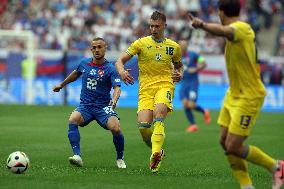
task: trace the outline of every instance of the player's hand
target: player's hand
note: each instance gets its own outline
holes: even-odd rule
[[[179,71],[175,70],[174,71],[172,75],[172,78],[174,82],[178,82],[182,79],[182,75]]]
[[[119,73],[119,74],[121,78],[127,86],[129,84],[133,85],[134,83],[134,78],[131,76],[130,71],[132,69],[127,69],[121,73]]]
[[[59,92],[63,87],[60,85],[55,86],[53,88],[53,92]]]
[[[189,12],[188,17],[191,22],[193,27],[196,28],[203,28],[204,24],[204,21],[196,17],[195,17],[190,13]]]

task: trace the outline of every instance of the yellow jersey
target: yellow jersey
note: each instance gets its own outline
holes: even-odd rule
[[[240,98],[248,98],[248,99],[264,97],[266,94],[265,88],[261,80],[260,75],[260,66],[257,61],[257,53],[255,43],[255,35],[249,24],[239,21],[237,21],[229,25],[230,27],[234,28],[234,37],[232,41],[228,40],[226,41],[225,54],[227,69],[230,85],[228,90],[228,94]]]
[[[146,36],[135,41],[130,45],[126,52],[130,56],[138,55],[139,79],[140,89],[160,82],[169,82],[173,84],[172,74],[173,70],[173,62],[181,62],[181,50],[179,44],[172,40],[164,37],[163,41],[158,42],[153,39],[152,36]]]

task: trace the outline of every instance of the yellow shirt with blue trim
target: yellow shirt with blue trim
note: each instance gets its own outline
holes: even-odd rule
[[[234,36],[232,41],[228,40],[226,41],[225,54],[227,69],[230,85],[227,93],[234,97],[241,98],[248,98],[248,99],[265,97],[266,93],[265,88],[261,80],[260,73],[260,66],[257,61],[257,52],[255,44],[255,35],[252,29],[248,23],[237,21],[229,25],[231,27],[234,29]]]
[[[153,39],[152,36],[145,36],[147,37],[140,38],[133,42],[127,50],[126,53],[131,56],[138,55],[139,79],[140,89],[160,82],[168,82],[173,84],[172,74],[173,70],[173,62],[181,62],[181,50],[179,44],[172,40],[165,37],[162,41],[158,42]]]

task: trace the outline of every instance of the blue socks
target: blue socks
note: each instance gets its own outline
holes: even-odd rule
[[[69,122],[69,126],[68,135],[69,141],[71,145],[74,155],[80,155],[78,156],[82,155],[80,153],[80,134],[78,129],[78,125],[70,123]]]
[[[201,106],[197,105],[196,105],[195,109],[194,107],[195,110],[204,114],[205,112],[203,108]]]
[[[117,159],[123,159],[124,147],[124,137],[121,131],[120,133],[115,135],[114,133],[113,136],[113,142],[115,146],[117,154]]]
[[[186,110],[185,108],[185,113],[187,118],[191,124],[195,124],[195,120],[192,112],[191,109],[187,108]]]
[[[73,151],[74,155],[81,155],[80,150],[80,134],[78,129],[78,125],[70,123],[69,122],[69,126],[68,135],[69,141]],[[117,159],[123,159],[124,151],[124,137],[121,131],[119,134],[115,135],[113,133],[113,142],[115,146],[117,154]]]

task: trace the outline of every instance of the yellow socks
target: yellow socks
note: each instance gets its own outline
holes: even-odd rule
[[[236,156],[231,155],[227,155],[227,158],[229,162],[231,168],[233,172],[234,177],[237,179],[241,187],[252,185],[252,181],[251,180],[248,172],[247,161],[243,159]]]
[[[246,160],[247,160],[253,163],[261,166],[266,168],[267,169],[271,172],[274,170],[276,164],[276,160],[271,157],[255,146],[251,146],[250,144],[248,154],[246,158]]]
[[[160,152],[163,144],[164,142],[165,135],[164,128],[164,122],[162,121],[154,121],[154,130],[151,138],[152,146],[152,154],[156,152]]]
[[[153,132],[151,128],[149,127],[151,127],[151,123],[148,123],[144,122],[142,123],[138,123],[139,130],[141,135],[143,139],[143,140],[148,147],[152,148],[151,137]]]

